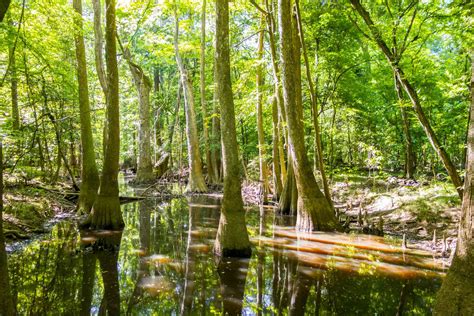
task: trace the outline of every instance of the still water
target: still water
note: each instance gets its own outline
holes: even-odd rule
[[[247,214],[248,227],[254,247],[252,257],[247,260],[226,260],[216,263],[212,249],[219,217],[219,199],[206,197],[175,198],[170,201],[147,200],[121,206],[126,226],[123,232],[82,232],[71,222],[62,222],[56,225],[51,233],[9,257],[10,277],[19,315],[79,315],[100,314],[106,310],[112,315],[212,315],[216,314],[277,315],[426,315],[431,313],[431,307],[444,274],[428,253],[400,249],[395,245],[401,242],[376,237],[345,234],[296,234],[291,226],[295,219],[277,216],[272,208],[250,208]]]

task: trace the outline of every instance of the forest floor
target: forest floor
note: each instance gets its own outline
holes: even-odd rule
[[[21,246],[22,242],[31,239],[48,231],[55,223],[65,219],[75,217],[75,204],[63,193],[66,191],[73,191],[66,189],[71,186],[66,183],[58,183],[54,186],[46,185],[42,182],[38,180],[29,180],[26,184],[24,180],[13,177],[5,177],[3,221],[4,219],[4,233],[7,240],[16,242],[10,245],[9,250]]]
[[[363,227],[382,227],[385,235],[401,237],[405,234],[408,247],[414,247],[432,251],[438,257],[449,257],[455,247],[457,232],[457,226],[461,202],[455,189],[449,181],[418,179],[418,181],[399,178],[384,173],[370,177],[366,174],[356,173],[347,173],[340,175],[334,176],[332,180],[332,192],[336,211],[341,221],[349,223],[350,230],[363,230]]]
[[[455,247],[460,200],[451,184],[447,181],[425,180],[408,180],[395,177],[385,173],[372,176],[359,172],[354,173],[346,172],[331,178],[332,195],[338,218],[348,231],[365,232],[383,227],[384,236],[406,237],[408,246],[432,251],[436,257],[449,257],[451,250]],[[74,211],[75,205],[65,193],[70,185],[66,183],[59,183],[54,186],[46,185],[37,180],[31,180],[27,183],[8,176],[5,180],[5,191],[4,228],[7,239],[11,241],[20,241],[29,239],[49,230],[54,223],[66,219],[77,218]],[[170,181],[160,181],[153,185],[133,189],[137,196],[143,196],[167,199],[183,195],[183,186]],[[245,204],[250,207],[260,204],[259,185],[251,181],[244,181],[242,190]],[[209,195],[222,196],[222,186],[210,187]],[[436,235],[436,241],[434,244],[432,235]]]

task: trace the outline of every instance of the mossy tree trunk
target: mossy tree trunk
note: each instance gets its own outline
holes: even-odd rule
[[[474,310],[474,241],[473,237],[474,233],[474,131],[474,50],[471,53],[472,73],[471,80],[471,99],[469,123],[467,142],[466,176],[465,178],[461,214],[456,252],[451,266],[439,292],[438,291],[434,312],[435,315],[471,315]]]
[[[116,21],[115,8],[116,4],[115,0],[106,0],[106,32],[105,36],[106,44],[107,88],[107,136],[104,155],[104,161],[100,185],[99,194],[94,204],[90,219],[90,224],[91,228],[102,229],[119,229],[123,228],[124,224],[120,208],[118,182],[119,161],[120,139],[119,110],[119,97],[118,72],[116,54],[117,54],[116,43]]]
[[[83,28],[82,13],[82,0],[74,0],[73,5],[76,12],[75,22],[77,29],[75,36],[77,67],[77,71],[79,98],[81,142],[82,152],[81,185],[78,206],[78,211],[80,214],[84,213],[89,214],[97,196],[97,192],[99,187],[99,176],[96,164],[90,113],[90,108],[88,86],[87,69],[84,39],[82,33]]]
[[[12,103],[11,112],[12,125],[13,131],[18,131],[20,128],[20,119],[18,103],[18,82],[16,68],[16,58],[14,50],[12,46],[9,50],[10,77],[11,87],[11,99]]]
[[[221,137],[223,157],[224,173],[224,193],[222,202],[221,215],[214,249],[216,254],[223,257],[250,257],[251,253],[250,243],[246,226],[245,213],[242,200],[238,148],[235,123],[235,113],[231,79],[230,74],[229,20],[229,5],[228,0],[216,0],[216,52],[215,59],[216,71],[217,97],[221,110]]]
[[[298,41],[298,35],[295,31],[295,26],[291,16],[292,8],[291,0],[279,0],[279,14],[281,45],[281,59],[284,103],[288,128],[288,140],[290,153],[293,160],[293,164],[298,192],[298,209],[296,229],[302,231],[322,230],[331,231],[339,228],[339,225],[332,209],[326,198],[320,190],[313,173],[312,168],[307,156],[304,141],[304,133],[301,100],[297,100],[301,86],[297,87],[298,79],[298,74],[294,71],[299,69],[298,65],[300,61],[295,58],[299,55],[299,51],[295,49],[295,45]]]
[[[186,132],[188,151],[189,177],[188,184],[186,190],[188,192],[207,192],[207,188],[202,171],[202,164],[199,146],[199,140],[196,120],[195,103],[194,101],[193,86],[187,70],[180,55],[178,43],[179,29],[179,21],[177,12],[175,12],[176,23],[174,37],[174,43],[176,59],[178,66],[184,94],[185,107],[186,127]]]

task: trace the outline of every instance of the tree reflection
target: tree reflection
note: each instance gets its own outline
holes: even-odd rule
[[[220,288],[223,301],[223,313],[226,315],[241,315],[242,311],[243,299],[246,280],[248,271],[249,259],[226,258],[220,261],[217,269],[220,281]]]

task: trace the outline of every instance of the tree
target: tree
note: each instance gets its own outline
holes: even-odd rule
[[[186,190],[189,192],[206,192],[207,188],[202,171],[202,165],[199,144],[198,130],[197,129],[194,97],[191,79],[180,55],[178,43],[179,29],[179,22],[176,10],[175,8],[175,24],[174,43],[176,58],[180,74],[180,77],[184,92],[186,124],[186,133],[188,149],[189,177],[188,185]]]
[[[128,48],[123,49],[124,56],[128,63],[130,71],[139,96],[139,116],[138,141],[139,145],[137,169],[137,173],[135,183],[144,183],[148,182],[154,178],[151,157],[150,119],[150,94],[152,86],[150,78],[145,73],[142,67],[133,62],[131,54]]]
[[[436,315],[470,315],[474,309],[474,238],[473,240],[474,232],[474,50],[471,53],[471,78],[470,89],[471,95],[470,116],[467,139],[466,175],[465,178],[462,204],[457,243],[455,255],[451,266],[439,292],[438,293],[434,311]]]
[[[279,16],[281,47],[281,60],[284,104],[286,115],[286,120],[288,127],[288,134],[289,150],[293,160],[293,164],[298,192],[298,208],[296,229],[301,231],[324,230],[332,231],[338,229],[339,225],[333,211],[326,198],[320,190],[316,181],[305,149],[303,128],[302,121],[302,114],[301,101],[297,100],[298,96],[297,77],[295,70],[298,70],[299,58],[297,61],[296,56],[300,56],[298,51],[294,48],[295,40],[299,42],[292,19],[291,12],[291,0],[279,0]]]
[[[235,113],[231,79],[230,74],[229,21],[229,4],[228,0],[216,0],[216,53],[215,58],[216,76],[215,81],[217,85],[217,98],[220,106],[221,114],[221,138],[223,158],[224,174],[224,193],[222,201],[221,214],[214,249],[215,253],[219,256],[226,257],[250,257],[251,253],[250,243],[246,226],[241,190],[240,169],[235,123]]]
[[[421,105],[421,102],[417,92],[412,84],[408,79],[405,74],[394,51],[395,47],[391,49],[383,39],[380,31],[374,23],[369,13],[361,4],[359,0],[349,0],[355,10],[362,18],[369,29],[372,39],[378,46],[383,53],[390,65],[398,81],[404,89],[411,101],[414,111],[428,138],[430,143],[442,162],[456,189],[462,199],[462,181],[455,167],[446,151],[439,141],[427,118]]]
[[[78,206],[79,213],[89,213],[96,199],[99,186],[99,176],[96,164],[92,130],[91,123],[87,72],[86,55],[83,35],[82,8],[82,0],[73,0],[73,7],[77,14],[76,21],[77,30],[75,36],[77,67],[77,75],[79,95],[79,104],[81,135],[82,157],[81,180],[82,180]]]
[[[118,181],[120,138],[119,101],[118,72],[116,54],[116,29],[115,0],[106,0],[106,27],[105,38],[107,77],[107,136],[104,155],[104,161],[100,185],[99,194],[93,206],[91,215],[86,223],[92,228],[111,229],[121,229],[124,225],[120,208]]]

